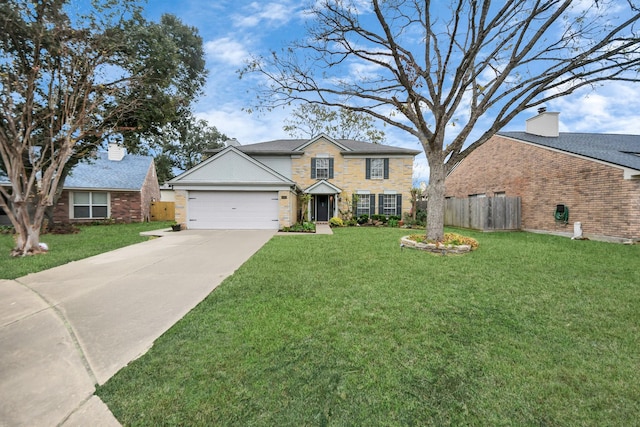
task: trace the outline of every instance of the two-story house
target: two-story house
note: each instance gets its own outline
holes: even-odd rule
[[[300,219],[300,195],[310,194],[307,209],[312,220],[322,222],[349,210],[355,214],[370,214],[400,215],[410,210],[409,196],[412,184],[413,160],[420,151],[350,140],[335,140],[323,134],[311,139],[278,140],[248,145],[230,145],[216,152],[213,156],[169,182],[175,192],[176,221],[190,229],[276,229],[292,225]]]

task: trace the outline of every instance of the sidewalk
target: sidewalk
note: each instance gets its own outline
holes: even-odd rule
[[[103,384],[120,369],[147,351],[156,339],[180,319],[267,242],[275,234],[272,230],[240,230],[198,231],[187,230],[177,233],[165,232],[162,237],[13,280],[0,280],[0,426],[116,426],[120,425],[101,400],[93,395],[95,384]]]

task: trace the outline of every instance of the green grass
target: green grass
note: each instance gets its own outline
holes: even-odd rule
[[[169,227],[170,222],[152,222],[148,223],[116,224],[108,225],[79,226],[80,232],[76,234],[66,234],[62,235],[48,234],[41,235],[41,241],[47,243],[50,249],[48,253],[34,256],[16,257],[11,257],[10,253],[14,246],[13,236],[8,234],[0,234],[0,279],[12,279],[44,270],[70,262],[147,240],[149,238],[140,236],[140,232],[165,228]]]
[[[638,425],[640,386],[640,246],[626,246],[524,233],[463,233],[480,241],[480,249],[465,256],[439,256],[399,247],[399,237],[407,233],[397,229],[350,228],[334,230],[334,236],[286,236],[274,238],[154,344],[150,351],[96,390],[123,425],[235,425],[239,426],[374,425],[410,425],[573,426]]]

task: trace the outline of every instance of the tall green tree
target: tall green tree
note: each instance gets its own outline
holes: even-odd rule
[[[413,136],[422,145],[430,167],[428,198],[427,239],[441,240],[443,236],[445,178],[451,169],[523,111],[583,88],[611,81],[638,82],[640,66],[639,2],[632,0],[603,0],[592,2],[573,0],[455,0],[447,2],[402,0],[383,1],[320,0],[308,12],[308,33],[305,38],[270,56],[256,58],[242,71],[259,73],[269,81],[258,97],[259,107],[268,109],[292,103],[305,102],[366,113]]]
[[[322,133],[337,139],[349,139],[375,143],[383,143],[385,139],[385,133],[375,127],[373,116],[343,108],[336,109],[316,104],[302,104],[292,111],[290,118],[285,121],[284,131],[294,138],[311,138]]]
[[[159,23],[148,22],[143,18],[138,3],[126,0],[108,0],[92,2],[92,8],[83,15],[74,14],[67,0],[5,0],[0,5],[0,154],[6,184],[0,185],[0,206],[7,214],[16,231],[16,246],[12,254],[21,255],[39,252],[40,231],[47,208],[52,205],[70,168],[91,155],[109,135],[120,134],[129,147],[135,147],[143,135],[156,132],[169,121],[176,119],[200,92],[206,77],[202,41],[195,29],[185,26],[175,17],[164,15]]]
[[[230,139],[214,126],[210,126],[206,120],[197,119],[189,113],[183,115],[180,119],[164,127],[160,133],[152,138],[147,151],[156,153],[155,157],[156,167],[159,182],[164,183],[175,176],[174,171],[182,172],[192,168],[206,158],[206,151],[214,149],[224,147],[224,141]]]

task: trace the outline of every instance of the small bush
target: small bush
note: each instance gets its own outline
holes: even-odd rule
[[[330,226],[333,227],[343,227],[344,225],[344,223],[342,219],[338,217],[332,217],[329,222]]]
[[[397,219],[392,219],[390,218],[387,224],[390,227],[398,227],[399,223],[399,220]]]
[[[379,214],[375,214],[371,216],[372,221],[378,221],[384,223],[385,223],[389,220],[388,219],[386,215]]]
[[[289,227],[283,227],[280,231],[287,232],[315,232],[316,228],[314,223],[310,222],[304,222],[302,223],[296,223],[293,225]]]
[[[14,232],[15,231],[13,226],[0,226],[0,234],[13,234]]]
[[[369,219],[369,215],[367,214],[362,214],[357,217],[357,223],[361,225],[364,224],[368,223]]]

